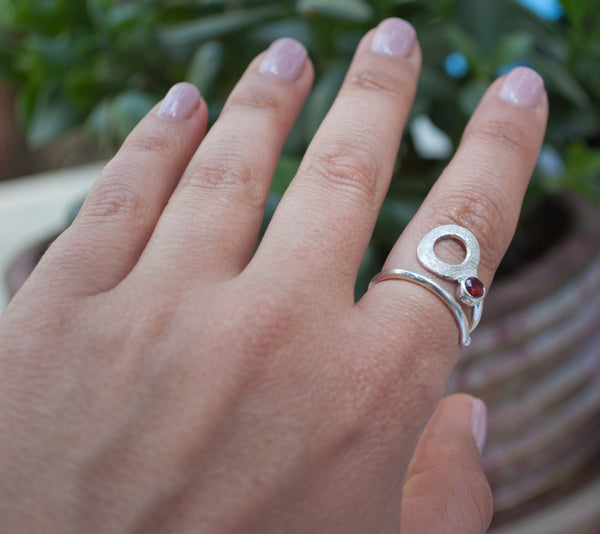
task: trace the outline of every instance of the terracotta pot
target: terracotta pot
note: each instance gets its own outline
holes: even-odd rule
[[[509,278],[495,283],[487,298],[483,322],[473,336],[473,343],[463,354],[449,386],[449,391],[466,391],[485,400],[489,410],[488,442],[482,461],[493,490],[495,502],[495,526],[506,524],[533,513],[548,510],[576,491],[582,491],[597,478],[600,482],[600,210],[580,197],[564,195],[559,208],[568,214],[569,230],[564,237],[536,261],[529,264]],[[596,532],[600,532],[600,485],[596,484],[596,510],[588,510]],[[529,534],[549,533],[545,530],[527,530]]]

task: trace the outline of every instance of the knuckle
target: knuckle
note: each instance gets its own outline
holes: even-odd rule
[[[526,134],[521,127],[509,120],[497,119],[484,121],[483,123],[473,125],[468,131],[467,136],[479,141],[487,145],[499,146],[508,151],[519,153],[523,152],[529,143]]]
[[[480,190],[449,192],[438,202],[434,202],[431,207],[431,211],[442,216],[445,224],[449,221],[453,224],[467,228],[477,237],[481,250],[481,261],[485,268],[493,271],[503,255],[505,248],[510,240],[508,229],[510,225],[505,212],[501,209],[498,201],[493,197],[501,195],[499,191],[492,195]]]
[[[309,165],[307,172],[316,176],[321,183],[332,188],[353,194],[359,198],[370,202],[377,192],[379,175],[381,174],[381,162],[375,157],[376,151],[368,142],[338,142],[330,144],[318,152]],[[358,135],[356,139],[362,139]]]
[[[252,366],[256,371],[268,368],[270,362],[275,359],[275,355],[286,345],[295,334],[295,313],[289,299],[269,291],[250,290],[244,288],[243,294],[233,294],[230,300],[226,298],[226,309],[233,305],[238,310],[235,317],[223,322],[229,324],[226,331],[231,331],[232,327],[238,334],[233,338],[227,336],[233,344],[241,344],[237,352],[244,355],[246,359],[252,362]]]
[[[243,90],[232,94],[228,100],[225,107],[225,112],[235,108],[243,108],[252,110],[265,111],[275,113],[280,109],[280,101],[275,97],[265,92],[264,89],[256,87],[248,87]]]
[[[398,76],[393,75],[387,71],[380,68],[365,68],[359,71],[349,79],[348,86],[351,90],[356,89],[365,91],[375,91],[379,93],[387,93],[395,99],[399,99],[408,103],[409,99],[409,95],[406,89],[406,84],[401,82]]]
[[[131,355],[137,353],[141,355],[146,354],[165,340],[175,327],[180,331],[182,330],[182,321],[178,321],[179,317],[177,306],[178,300],[174,298],[160,298],[160,306],[150,305],[142,313],[134,302],[139,302],[138,300],[132,301],[128,307],[129,317],[137,317],[137,321],[127,321],[115,328],[115,334],[120,346],[124,347],[131,343],[141,346],[143,350],[131,351]],[[142,294],[142,298],[146,297],[148,293]],[[157,293],[153,288],[155,299]]]
[[[139,192],[134,185],[130,185],[128,181],[124,179],[122,174],[117,177],[107,177],[98,184],[91,194],[86,206],[82,210],[79,219],[83,221],[95,222],[109,218],[119,220],[126,219],[134,223],[143,223],[147,218],[151,210],[147,200]]]
[[[173,148],[173,144],[171,140],[165,136],[148,134],[138,134],[134,133],[125,142],[123,149],[132,152],[150,153],[158,155],[167,155],[171,154]]]
[[[241,158],[236,158],[231,153],[225,158],[216,157],[204,162],[185,174],[181,184],[182,188],[200,189],[202,193],[211,191],[234,196],[237,200],[241,200],[250,207],[262,209],[265,193],[261,185],[262,181],[257,179],[257,171],[253,163]],[[188,195],[182,195],[188,197],[195,202],[195,198]]]

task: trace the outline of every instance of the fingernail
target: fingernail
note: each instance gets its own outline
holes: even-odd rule
[[[539,74],[530,68],[524,67],[517,67],[508,74],[504,82],[499,95],[500,99],[511,104],[524,108],[535,108],[541,103],[545,89],[543,80]]]
[[[302,71],[305,62],[307,57],[307,52],[304,46],[296,40],[289,38],[282,38],[272,43],[260,65],[259,70],[261,74],[285,81],[293,81],[297,79]]]
[[[388,18],[380,23],[373,38],[371,46],[371,52],[397,58],[407,58],[412,52],[416,42],[416,33],[412,25],[400,18]]]
[[[177,121],[187,120],[191,115],[197,105],[200,98],[200,91],[193,85],[187,82],[183,82],[175,85],[169,90],[162,103],[157,116],[163,119]]]
[[[474,399],[472,404],[471,421],[471,429],[474,438],[481,455],[485,445],[487,434],[487,409],[485,403],[479,399]]]

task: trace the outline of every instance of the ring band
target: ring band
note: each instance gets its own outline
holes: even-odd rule
[[[462,345],[467,346],[471,343],[470,335],[480,322],[483,310],[483,301],[486,291],[484,286],[478,277],[478,266],[480,258],[480,251],[479,244],[476,238],[468,229],[455,225],[445,225],[436,228],[429,232],[420,242],[417,249],[417,257],[422,266],[431,272],[444,278],[458,282],[457,300],[440,284],[421,274],[402,269],[393,269],[381,271],[370,281],[369,290],[374,284],[388,280],[403,280],[418,284],[437,296],[446,304],[453,314],[460,332]],[[444,262],[435,254],[434,247],[437,242],[448,238],[455,239],[461,242],[466,250],[465,259],[459,264],[455,265]],[[471,326],[460,303],[473,308],[472,322]]]
[[[457,301],[447,290],[437,283],[422,275],[414,272],[401,269],[392,269],[382,271],[375,276],[371,281],[369,285],[369,289],[376,283],[388,280],[403,280],[415,283],[425,288],[440,298],[448,307],[452,311],[461,334],[461,341],[462,345],[467,346],[471,343],[470,333],[475,329],[478,324],[481,317],[482,309],[482,302],[477,303],[474,307],[473,312],[473,322],[471,326],[465,313]]]

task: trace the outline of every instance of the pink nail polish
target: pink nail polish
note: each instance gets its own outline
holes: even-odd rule
[[[405,58],[411,55],[416,42],[416,33],[412,25],[400,18],[388,18],[380,23],[373,38],[371,46],[371,52],[397,58]]]
[[[485,445],[487,434],[487,409],[485,403],[479,399],[474,399],[472,404],[471,419],[471,429],[474,438],[481,455]]]
[[[186,82],[182,82],[175,85],[169,90],[162,103],[158,112],[158,117],[168,120],[177,121],[187,120],[191,115],[198,103],[200,98],[200,93],[194,85]]]
[[[499,97],[504,101],[519,107],[532,109],[536,107],[541,103],[545,89],[543,80],[539,74],[530,68],[524,67],[517,67],[508,74],[499,93]]]
[[[296,40],[288,38],[282,38],[272,43],[258,70],[262,74],[285,81],[293,81],[297,79],[301,73],[307,57],[307,52],[304,46]]]

